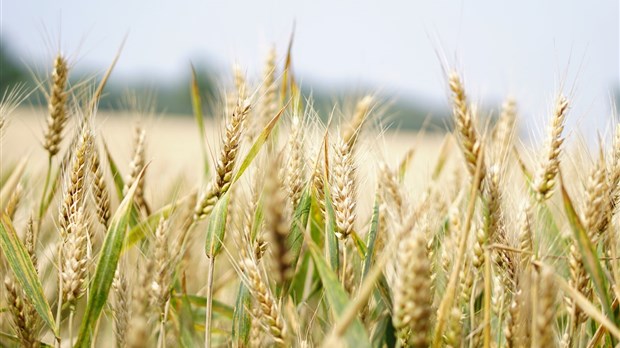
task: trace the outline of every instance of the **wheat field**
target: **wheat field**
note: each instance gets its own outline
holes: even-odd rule
[[[67,60],[58,54],[44,82],[48,108],[38,109],[19,105],[25,92],[17,86],[0,103],[0,245],[1,249],[0,346],[13,347],[384,347],[614,347],[620,339],[617,203],[620,198],[620,129],[592,150],[567,141],[565,127],[572,103],[560,90],[549,112],[544,146],[524,146],[519,139],[519,101],[509,98],[496,110],[499,117],[492,121],[481,116],[463,84],[461,71],[446,73],[445,83],[452,111],[452,132],[441,133],[387,131],[384,102],[372,94],[335,107],[333,115],[317,115],[310,96],[300,94],[288,56],[281,67],[272,51],[260,76],[244,76],[238,67],[222,85],[220,107],[208,118],[196,83],[191,90],[195,119],[162,116],[145,111],[98,112],[97,104],[105,89],[105,82],[69,86]]]

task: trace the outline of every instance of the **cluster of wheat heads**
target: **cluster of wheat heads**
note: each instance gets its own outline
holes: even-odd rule
[[[454,132],[447,135],[427,178],[411,184],[406,179],[416,168],[409,165],[413,151],[395,166],[373,149],[376,135],[369,120],[378,113],[376,97],[362,96],[340,122],[321,123],[309,97],[301,95],[290,70],[290,55],[282,68],[271,51],[262,75],[252,81],[238,67],[215,118],[221,122],[221,139],[206,136],[200,92],[194,80],[191,91],[202,155],[198,169],[203,182],[184,185],[157,181],[161,176],[149,170],[149,142],[156,142],[141,125],[136,127],[127,171],[123,174],[96,127],[96,104],[107,78],[90,98],[68,84],[69,67],[63,55],[56,58],[49,78],[47,120],[41,143],[49,161],[45,173],[30,172],[27,160],[0,168],[0,245],[2,252],[0,271],[4,283],[0,305],[0,346],[159,347],[233,346],[468,347],[579,347],[614,346],[620,341],[618,306],[620,270],[617,260],[618,235],[617,204],[620,197],[620,127],[607,151],[601,143],[592,163],[573,168],[565,161],[564,126],[570,107],[569,99],[559,94],[551,111],[545,148],[525,149],[516,142],[517,104],[510,98],[502,105],[496,122],[483,127],[476,107],[468,100],[461,76],[454,72],[446,77],[451,98]],[[7,93],[0,106],[0,133],[11,132],[7,118],[19,100],[20,93]],[[147,193],[156,187],[171,192],[163,202],[152,201]],[[534,161],[523,160],[522,153],[530,152]]]

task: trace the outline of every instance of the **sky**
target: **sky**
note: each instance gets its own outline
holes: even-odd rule
[[[126,35],[127,41],[113,78],[117,80],[168,81],[188,72],[190,62],[207,61],[222,69],[229,69],[235,61],[247,70],[249,77],[258,75],[269,47],[274,44],[282,60],[292,28],[295,22],[294,68],[301,81],[311,86],[341,87],[346,86],[365,91],[379,91],[401,98],[421,98],[443,106],[448,105],[444,70],[457,69],[464,76],[466,88],[472,100],[494,105],[509,95],[515,96],[532,132],[542,132],[555,97],[561,91],[572,100],[571,124],[586,131],[610,125],[612,88],[620,86],[620,12],[618,0],[577,1],[573,0],[475,1],[317,0],[311,1],[97,0],[0,0],[0,34],[25,62],[47,65],[59,47],[73,58],[76,68],[105,70]]]

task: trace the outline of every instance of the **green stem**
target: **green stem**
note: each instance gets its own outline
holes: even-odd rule
[[[62,287],[63,289],[62,276],[62,255],[61,248],[59,248],[58,255],[58,300],[57,304],[56,323],[58,327],[58,335],[56,345],[57,348],[61,348],[61,328],[62,310],[63,294]]]
[[[213,283],[213,277],[215,262],[215,255],[208,257],[207,284],[206,302],[205,321],[205,343],[204,348],[211,348],[211,335],[212,313],[212,305]]]
[[[341,280],[343,288],[346,292],[347,286],[346,282],[347,276],[346,274],[347,270],[347,253],[346,240],[342,240],[342,259],[341,268],[342,266],[341,275]]]
[[[165,305],[165,307],[163,315],[160,321],[160,329],[157,346],[159,348],[165,348],[166,346],[165,333],[165,325],[169,309],[170,301],[171,300],[168,300]]]
[[[69,323],[68,321],[69,329],[69,336],[70,346],[73,347],[73,323],[75,308],[71,308],[69,316]]]
[[[45,202],[51,176],[52,168],[52,156],[48,156],[48,164],[46,178],[44,184],[41,200],[39,207],[38,224],[38,228],[39,226],[40,228],[45,209]]]
[[[485,257],[484,266],[484,270],[485,274],[484,281],[484,307],[483,340],[485,348],[489,348],[491,345],[491,290],[492,286],[491,281],[492,281],[491,274],[491,256],[489,248],[485,248],[484,259]]]

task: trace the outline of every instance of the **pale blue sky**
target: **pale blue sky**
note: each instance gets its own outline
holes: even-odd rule
[[[0,0],[2,34],[27,62],[43,60],[47,63],[60,38],[62,49],[77,58],[77,66],[103,69],[111,60],[124,35],[130,34],[114,77],[127,77],[145,79],[164,79],[187,73],[189,60],[206,59],[227,69],[236,60],[253,75],[259,71],[268,46],[273,42],[283,54],[294,20],[297,26],[294,53],[295,71],[303,80],[324,85],[351,84],[374,88],[406,98],[413,95],[445,104],[446,90],[438,54],[465,74],[466,86],[473,98],[486,101],[499,101],[508,93],[514,94],[536,130],[544,124],[540,118],[546,115],[553,97],[565,81],[564,91],[574,98],[573,123],[582,125],[596,119],[600,127],[609,116],[611,87],[619,85],[619,6],[617,0],[585,1],[511,1],[400,1],[392,0],[370,1],[351,0],[279,1],[120,0],[92,1],[62,0]]]

